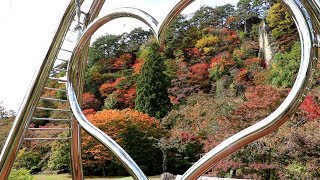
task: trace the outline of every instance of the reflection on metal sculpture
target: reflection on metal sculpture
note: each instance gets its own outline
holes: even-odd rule
[[[104,17],[99,18],[89,25],[81,37],[75,49],[72,57],[69,64],[68,85],[68,97],[70,102],[71,108],[77,120],[84,129],[85,130],[108,148],[113,154],[123,165],[132,176],[136,179],[148,179],[141,170],[127,153],[111,138],[103,132],[90,123],[83,114],[77,100],[73,85],[77,79],[75,72],[76,67],[77,63],[77,59],[81,54],[82,50],[84,46],[96,30],[100,28],[103,25],[115,19],[123,17],[131,17],[139,20],[143,22],[149,26],[154,32],[157,22],[154,18],[145,12],[137,9],[131,8],[120,8],[108,13]]]
[[[210,151],[191,167],[180,179],[196,179],[222,159],[226,157],[240,148],[272,132],[282,125],[297,108],[302,101],[312,81],[312,76],[315,72],[316,64],[319,57],[320,35],[319,37],[320,27],[320,0],[284,0],[279,2],[288,9],[295,21],[300,35],[302,54],[300,67],[297,78],[292,89],[287,97],[284,101],[274,112],[264,119],[227,139]],[[149,14],[141,10],[133,8],[120,8],[110,12],[105,15],[98,18],[85,29],[78,43],[73,52],[68,69],[68,96],[71,108],[77,121],[85,130],[103,144],[120,160],[131,175],[136,179],[147,179],[141,170],[126,152],[113,140],[103,132],[91,124],[82,113],[78,102],[78,98],[81,93],[76,92],[83,81],[83,77],[78,75],[84,73],[84,68],[78,66],[86,62],[80,62],[86,60],[82,51],[86,49],[91,36],[98,29],[103,25],[115,19],[123,17],[129,17],[137,19],[149,26],[160,43],[162,43],[164,38],[164,34],[172,22],[193,0],[181,0],[177,4],[166,17],[163,22],[159,23]],[[33,85],[26,98],[17,117],[12,131],[0,156],[0,179],[6,179],[16,155],[21,139],[24,134],[26,126],[30,118],[28,114],[34,110],[34,104],[37,100],[39,96],[39,90],[43,84],[40,80],[45,79],[49,71],[48,69],[53,63],[46,58]],[[95,0],[88,14],[91,21],[101,9],[104,0]],[[53,43],[59,42],[56,38],[62,33],[58,31]],[[53,46],[49,51],[48,54],[56,52]],[[82,176],[78,175],[76,179],[82,179]],[[65,19],[69,15],[66,11]],[[72,154],[81,152],[72,152]],[[17,135],[17,138],[12,137]],[[9,145],[14,147],[8,147]]]

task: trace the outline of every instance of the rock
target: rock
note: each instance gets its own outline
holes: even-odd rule
[[[161,174],[160,180],[175,180],[176,176],[175,178],[175,175],[171,174],[166,172],[166,173]]]

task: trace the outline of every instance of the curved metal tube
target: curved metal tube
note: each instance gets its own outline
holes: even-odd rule
[[[72,171],[72,178],[78,180],[84,179],[83,178],[82,160],[81,151],[81,128],[78,122],[73,118],[72,117],[71,126],[71,141],[70,152]],[[83,85],[84,81],[85,67],[87,60],[87,55],[89,47],[90,42],[88,42],[85,46],[84,50],[81,55],[82,61],[81,59],[81,63],[78,64],[77,74],[78,72],[77,79],[77,86],[75,90],[78,96],[78,101],[81,105],[82,99],[82,93]],[[84,27],[85,27],[97,17],[105,1],[106,0],[93,0],[93,1],[86,16],[84,23]],[[81,36],[82,28],[80,27],[79,22],[78,23],[78,33],[79,31],[78,38],[82,37]],[[78,17],[78,21],[79,21],[79,8],[76,13]],[[76,4],[80,0],[75,0]]]
[[[181,178],[182,179],[188,179],[192,180],[197,178],[207,171],[214,165],[222,159],[244,146],[274,131],[288,119],[292,112],[296,110],[298,106],[302,101],[305,96],[305,89],[308,88],[312,80],[312,75],[315,71],[316,65],[318,59],[317,48],[314,44],[316,41],[314,32],[314,28],[311,23],[306,20],[311,19],[306,12],[302,12],[302,10],[294,0],[286,0],[283,4],[290,8],[292,16],[294,17],[296,24],[298,28],[302,45],[302,54],[300,67],[297,78],[293,87],[287,98],[284,101],[273,113],[261,121],[243,130],[227,139],[210,151],[185,172]]]
[[[24,98],[7,139],[0,156],[0,180],[4,180],[8,177],[13,164],[15,160],[20,147],[21,142],[25,134],[28,125],[41,95],[47,79],[49,75],[51,70],[60,47],[67,32],[72,22],[72,20],[75,14],[75,5],[74,1],[71,1],[66,9],[64,14],[53,38],[52,42],[44,59],[41,65],[35,73],[35,75],[32,80]],[[85,0],[81,0],[80,3],[81,3]]]
[[[76,73],[75,71],[77,63],[77,57],[79,57],[84,46],[95,31],[103,25],[114,19],[125,17],[131,17],[140,20],[146,24],[155,32],[157,21],[151,16],[145,12],[134,8],[120,8],[108,13],[104,16],[91,23],[86,30],[85,30],[78,43],[71,58],[68,69],[68,88],[67,92],[70,103],[70,105],[75,117],[79,123],[88,133],[94,137],[103,144],[119,159],[130,174],[136,179],[148,179],[141,170],[128,154],[111,138],[102,131],[89,122],[83,114],[77,100],[76,94],[74,90],[73,84],[73,80],[76,79]]]
[[[71,107],[75,117],[78,121],[82,128],[86,130],[86,132],[87,132],[94,137],[103,144],[122,162],[129,173],[136,179],[147,180],[147,178],[136,164],[128,154],[111,138],[98,128],[89,122],[83,114],[79,105],[77,102],[77,98],[73,89],[71,83],[68,83],[68,95],[70,102]]]
[[[284,101],[275,111],[263,120],[236,134],[229,138],[213,149],[191,167],[180,179],[196,179],[204,173],[219,161],[237,150],[253,141],[258,139],[274,131],[288,119],[292,112],[294,112],[305,96],[305,89],[308,88],[312,80],[312,75],[315,71],[316,64],[318,59],[318,39],[319,35],[315,34],[316,30],[311,21],[311,17],[301,3],[296,0],[285,0],[281,3],[289,8],[290,12],[294,19],[298,28],[302,45],[301,48],[302,54],[300,67],[297,78],[293,87],[287,98]],[[72,81],[75,75],[74,71],[75,67],[74,60],[80,52],[83,46],[95,31],[104,24],[114,19],[122,17],[132,17],[140,20],[150,27],[160,42],[162,42],[166,30],[174,20],[193,0],[181,0],[158,27],[155,19],[145,12],[134,8],[124,8],[118,9],[97,20],[89,26],[81,38],[76,48],[70,64],[68,94],[71,103],[71,107],[79,122],[91,135],[95,136],[98,140],[106,145],[112,152],[116,154],[120,151],[124,153],[124,157],[117,155],[131,174],[136,178],[135,171],[130,168],[135,164],[129,156],[113,140],[91,124],[82,113],[73,90]],[[137,167],[136,172],[141,170]],[[320,2],[313,2],[318,4]]]
[[[162,22],[158,29],[157,28],[158,38],[160,43],[163,43],[165,37],[165,33],[167,29],[181,12],[189,5],[196,0],[180,0],[169,13],[166,17]]]

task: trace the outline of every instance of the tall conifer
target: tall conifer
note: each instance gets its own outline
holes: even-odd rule
[[[135,101],[135,106],[136,110],[146,113],[153,117],[160,118],[164,117],[170,109],[170,101],[168,97],[168,93],[167,91],[170,85],[170,81],[168,77],[164,73],[165,69],[164,60],[159,52],[159,45],[156,43],[152,43],[148,49],[147,54],[144,65],[141,70],[141,73],[137,81],[137,97]]]

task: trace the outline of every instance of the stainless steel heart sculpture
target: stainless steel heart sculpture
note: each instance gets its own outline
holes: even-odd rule
[[[311,1],[285,0],[280,2],[287,8],[295,21],[299,31],[302,50],[302,54],[300,67],[297,78],[291,91],[282,104],[271,114],[257,123],[241,131],[227,139],[210,151],[184,173],[181,179],[196,179],[222,159],[244,146],[272,132],[282,125],[297,108],[302,101],[312,81],[312,75],[315,73],[319,50],[319,34],[320,24],[319,26],[320,17],[318,17],[320,10],[320,1]],[[181,0],[170,12],[164,20],[160,23],[149,14],[141,10],[133,8],[119,8],[100,17],[89,25],[82,35],[75,49],[69,65],[68,84],[68,95],[72,110],[76,118],[84,129],[102,143],[120,160],[131,175],[136,179],[147,179],[141,170],[125,151],[119,145],[103,132],[91,124],[82,113],[81,109],[78,103],[74,88],[74,81],[76,74],[77,61],[83,48],[95,31],[105,24],[115,19],[123,17],[129,17],[137,19],[149,26],[161,45],[163,41],[165,32],[172,22],[187,6],[193,2],[192,0]]]

